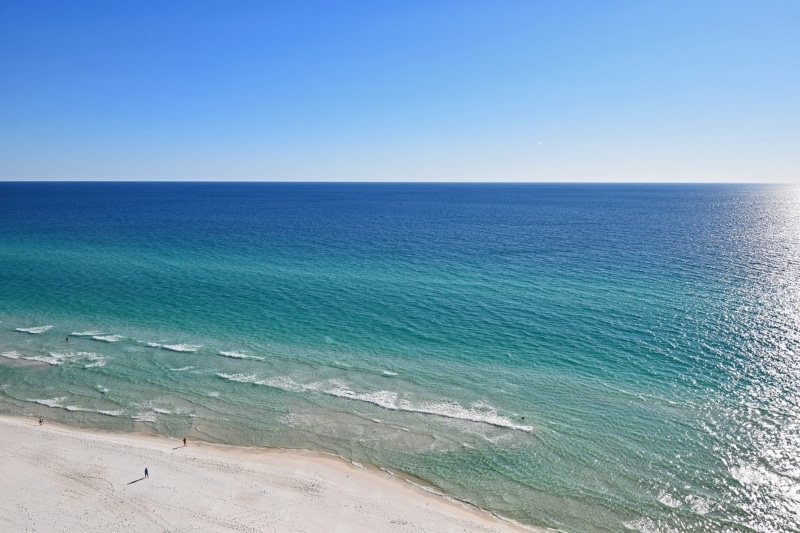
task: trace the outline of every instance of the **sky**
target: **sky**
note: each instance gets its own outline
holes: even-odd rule
[[[0,1],[0,180],[327,181],[586,182],[709,182],[800,183],[800,0],[638,1],[489,1],[383,0],[327,2],[293,1],[73,1]]]

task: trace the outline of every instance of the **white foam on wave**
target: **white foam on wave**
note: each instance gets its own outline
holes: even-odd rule
[[[199,345],[193,345],[181,343],[171,344],[166,344],[154,342],[148,342],[144,344],[151,348],[158,348],[170,351],[177,352],[193,353],[200,349],[203,346]]]
[[[221,356],[238,359],[245,359],[258,360],[262,361],[265,359],[262,357],[249,355],[241,352],[233,351],[220,351],[219,354]]]
[[[47,326],[42,326],[26,328],[16,328],[16,331],[21,332],[32,334],[40,334],[45,332],[53,328],[53,325],[45,325]]]
[[[60,408],[72,412],[86,412],[100,414],[108,416],[120,416],[125,412],[121,410],[108,410],[88,408],[75,405],[64,405],[62,402],[67,399],[66,395],[65,397],[46,399],[28,399],[27,401],[32,402],[52,408]]]
[[[152,410],[147,410],[149,411],[144,411],[137,414],[132,417],[135,420],[141,422],[148,422],[152,423],[156,421],[157,417],[157,413]]]
[[[21,358],[23,359],[48,364],[53,366],[62,364],[63,362],[62,358],[51,356],[26,356]]]
[[[117,342],[125,338],[120,335],[93,335],[91,338],[95,340],[112,343]]]
[[[332,389],[324,391],[325,393],[333,396],[371,403],[380,407],[391,410],[401,410],[398,404],[398,394],[390,391],[380,391],[369,393],[358,393],[343,387],[336,387]]]
[[[244,383],[255,383],[258,379],[256,375],[240,374],[235,374],[217,373],[217,376],[227,380],[232,381]]]
[[[92,331],[77,332],[73,332],[69,335],[79,337],[92,337],[96,336],[105,335],[105,333],[100,331],[96,331],[92,330]]]
[[[526,432],[532,431],[532,426],[517,424],[512,420],[499,414],[495,408],[483,402],[474,403],[469,409],[455,402],[445,400],[417,405],[406,399],[401,399],[398,393],[391,391],[356,392],[336,382],[317,382],[309,384],[301,384],[287,376],[279,376],[263,379],[254,374],[231,374],[217,373],[219,377],[237,382],[268,386],[291,392],[299,393],[309,391],[320,391],[331,396],[373,404],[384,409],[418,413],[471,422],[486,424]]]
[[[267,386],[290,392],[294,392],[298,393],[313,390],[318,390],[322,383],[315,383],[308,385],[299,384],[291,378],[287,376],[280,376],[263,379],[260,379],[257,375],[241,373],[235,374],[217,373],[217,376],[227,380],[242,383],[249,383],[259,385]]]
[[[62,406],[65,410],[73,412],[85,412],[101,414],[107,416],[119,416],[125,412],[121,410],[112,410],[114,411],[97,409],[86,408],[80,406],[70,405],[68,406]]]
[[[105,359],[100,355],[89,352],[82,352],[51,352],[46,356],[21,356],[22,359],[40,362],[48,364],[52,366],[62,365],[66,362],[89,361],[90,362],[83,367],[86,368],[105,366]]]
[[[220,351],[219,354],[221,356],[233,358],[244,359],[249,357],[247,355],[240,352],[230,351]]]
[[[170,368],[170,371],[176,372],[180,372],[190,370],[196,368],[193,366],[184,366],[186,367],[176,368]]]
[[[54,408],[61,408],[65,407],[60,403],[67,399],[67,397],[59,397],[61,398],[41,399],[27,399],[27,401],[32,402],[49,407]]]
[[[384,376],[392,377],[398,375],[398,373],[393,371],[388,370],[384,370],[383,373]]]
[[[665,491],[661,491],[658,497],[658,501],[667,506],[671,508],[676,508],[681,506],[681,502]]]
[[[10,352],[6,352],[0,353],[0,356],[10,359],[18,359],[20,358],[20,354],[18,352],[14,351],[8,351]]]
[[[103,394],[107,394],[109,391],[110,390],[106,388],[99,384],[94,388]]]
[[[202,347],[200,345],[178,344],[172,344],[170,345],[161,345],[160,347],[166,350],[177,352],[183,352],[192,353],[196,351]]]
[[[432,402],[416,405],[406,399],[399,399],[399,395],[395,392],[389,391],[378,391],[366,393],[358,393],[343,387],[337,387],[323,392],[333,396],[370,403],[386,409],[420,413],[467,421],[487,424],[500,427],[528,432],[533,431],[531,426],[517,424],[513,421],[498,414],[496,409],[484,403],[477,403],[468,408],[451,401]]]
[[[290,392],[302,392],[319,390],[323,384],[319,383],[314,383],[307,385],[300,384],[288,376],[278,376],[257,382],[258,383]]]
[[[456,403],[447,401],[427,403],[419,407],[414,407],[403,400],[400,407],[403,410],[434,415],[473,422],[485,423],[490,425],[528,432],[532,431],[532,426],[516,424],[515,422],[498,414],[494,408],[483,405],[473,405],[472,408],[466,408]]]

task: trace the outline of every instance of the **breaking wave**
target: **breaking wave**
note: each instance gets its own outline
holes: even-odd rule
[[[91,338],[94,340],[112,343],[117,342],[125,338],[120,335],[93,335]]]
[[[195,352],[201,348],[201,345],[178,344],[172,344],[170,345],[161,345],[160,347],[166,350],[177,352],[184,352],[191,353]]]
[[[40,334],[45,332],[53,328],[53,325],[45,325],[47,326],[42,326],[26,328],[16,328],[16,331],[21,332],[32,334]]]
[[[499,414],[495,408],[489,405],[477,403],[467,408],[455,402],[444,399],[439,401],[417,404],[400,396],[397,392],[390,391],[356,392],[334,382],[317,382],[309,384],[301,384],[286,375],[263,379],[254,374],[235,374],[217,373],[217,377],[236,382],[267,386],[290,392],[299,393],[310,391],[318,391],[328,395],[340,398],[368,403],[390,410],[418,413],[471,422],[480,423],[526,432],[532,431],[532,426],[519,424],[512,420]]]
[[[220,356],[238,359],[247,359],[263,361],[264,359],[263,357],[255,356],[250,355],[235,351],[220,351],[219,354]]]
[[[81,361],[87,362],[83,368],[99,367],[105,365],[105,358],[97,354],[82,351],[80,352],[51,352],[46,356],[20,356],[22,359],[44,363],[53,366],[61,365],[65,363],[73,363]]]

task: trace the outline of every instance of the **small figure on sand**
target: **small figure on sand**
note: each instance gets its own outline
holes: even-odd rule
[[[183,446],[186,447],[187,445],[187,440],[184,436],[183,441]]]
[[[149,474],[147,466],[144,471],[144,476],[145,478],[149,478]]]
[[[42,426],[43,424],[43,417],[40,416],[39,419],[39,425]]]

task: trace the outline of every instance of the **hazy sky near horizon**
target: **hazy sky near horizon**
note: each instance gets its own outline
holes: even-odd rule
[[[765,182],[800,183],[800,7],[799,1],[518,1],[188,2],[26,1],[6,0],[0,4],[0,180],[502,181]]]

